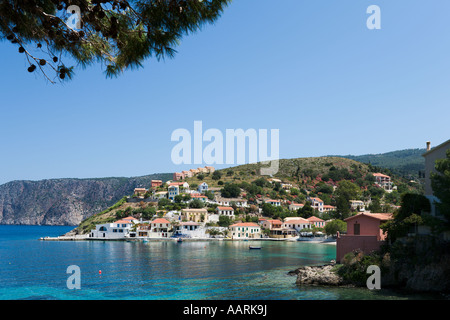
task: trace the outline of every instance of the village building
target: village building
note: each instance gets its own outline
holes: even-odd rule
[[[313,216],[306,219],[307,220],[313,225],[318,228],[322,228],[325,227],[326,223],[325,220],[319,218],[314,216]]]
[[[204,192],[208,191],[208,184],[206,182],[202,182],[198,187],[198,189],[197,189],[199,193],[206,193]]]
[[[324,202],[320,198],[314,197],[308,197],[307,199],[311,204],[312,208],[319,211],[319,212],[323,212],[324,210]]]
[[[224,198],[220,196],[215,196],[215,202],[222,206],[227,206],[236,205],[236,207],[248,207],[248,202],[246,199],[242,198]]]
[[[265,201],[265,202],[274,206],[281,206],[281,200],[277,200],[269,199]]]
[[[351,210],[356,211],[365,211],[365,203],[361,200],[350,200],[349,203],[350,201]]]
[[[281,228],[283,223],[280,220],[276,219],[267,219],[269,220],[264,220],[261,224],[263,228],[268,229],[277,229]]]
[[[181,219],[187,221],[191,221],[199,223],[207,222],[208,220],[208,212],[206,208],[201,208],[199,209],[182,209],[181,212]]]
[[[298,209],[302,209],[304,206],[304,204],[292,203],[289,206],[289,210],[293,211],[297,211]]]
[[[162,186],[162,180],[151,180],[151,186],[152,188],[156,188]]]
[[[144,196],[147,191],[147,189],[145,188],[135,188],[134,191],[134,195],[136,195],[142,197]]]
[[[176,196],[180,194],[179,190],[179,186],[177,185],[170,185],[168,188],[168,193],[167,195],[168,199],[173,200],[174,200]]]
[[[311,222],[306,219],[299,217],[288,217],[290,218],[286,218],[282,225],[282,228],[291,228],[297,231],[297,232],[301,232],[301,230],[310,228],[311,226]]]
[[[343,235],[338,234],[336,244],[336,261],[340,262],[344,256],[346,254],[355,250],[360,250],[366,254],[379,250],[387,236],[379,226],[392,218],[392,214],[378,213],[361,213],[343,220],[347,223],[347,233]]]
[[[100,224],[96,225],[96,229],[92,230],[89,235],[89,238],[112,239],[121,239],[131,237],[131,230],[138,220],[132,217],[128,217],[111,223]]]
[[[234,219],[235,215],[234,213],[234,209],[232,207],[226,206],[218,206],[217,208],[216,206],[216,211],[219,216],[221,215],[230,217],[230,218]]]
[[[235,223],[237,224],[230,225],[231,237],[233,239],[257,239],[262,237],[261,234],[261,228],[258,224],[254,223]]]
[[[390,192],[393,190],[393,184],[390,176],[380,173],[373,173],[373,175],[375,178],[375,184],[384,189],[385,191]]]

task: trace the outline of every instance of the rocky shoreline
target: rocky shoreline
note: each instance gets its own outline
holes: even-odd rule
[[[304,266],[292,271],[288,272],[288,274],[293,276],[297,275],[296,284],[300,286],[304,285],[313,286],[352,286],[344,281],[344,279],[335,272],[336,266],[335,262],[331,262],[331,263],[323,265],[315,266]]]

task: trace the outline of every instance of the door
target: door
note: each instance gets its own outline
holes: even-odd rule
[[[354,225],[354,235],[360,235],[360,224],[356,223]]]

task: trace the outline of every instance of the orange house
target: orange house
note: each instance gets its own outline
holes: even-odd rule
[[[361,213],[343,220],[347,222],[347,235],[338,235],[336,246],[336,261],[340,262],[343,257],[348,253],[358,249],[363,251],[366,255],[373,251],[378,251],[386,238],[386,234],[381,230],[380,225],[393,218],[391,214],[377,213]]]

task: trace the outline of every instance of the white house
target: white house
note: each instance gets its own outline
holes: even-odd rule
[[[360,211],[365,211],[365,205],[363,201],[359,200],[350,200],[351,209],[355,211],[357,210]]]
[[[298,232],[299,232],[303,229],[308,228],[310,228],[312,223],[309,221],[305,219],[298,217],[289,217],[291,218],[286,218],[282,225],[282,228],[290,228],[294,229]]]
[[[205,182],[201,183],[198,187],[198,192],[202,193],[206,193],[204,192],[208,191],[208,184]]]
[[[374,176],[376,181],[375,183],[386,191],[390,193],[393,189],[393,184],[390,176],[382,174],[383,173],[373,173],[373,177]]]
[[[222,215],[227,216],[233,219],[234,219],[235,215],[234,214],[234,209],[232,207],[226,206],[218,206],[216,209],[216,211],[219,216]]]
[[[174,227],[174,236],[192,238],[206,238],[208,237],[205,232],[206,229],[201,227],[202,226],[198,223],[194,222],[181,222],[180,224]]]
[[[308,197],[307,200],[311,202],[311,204],[312,208],[318,210],[319,212],[323,212],[324,210],[324,202],[320,198],[314,197]]]
[[[261,238],[261,228],[258,224],[254,223],[237,223],[229,226],[231,233],[232,240],[233,239],[254,239]]]
[[[111,223],[100,224],[96,225],[96,229],[92,230],[90,234],[89,233],[89,238],[112,239],[121,239],[130,237],[135,234],[130,235],[130,232],[134,225],[138,220],[132,217],[128,217]]]
[[[265,202],[270,204],[274,206],[281,206],[281,200],[277,200],[269,199],[265,201]]]
[[[170,185],[168,188],[168,195],[167,195],[170,200],[174,200],[175,196],[179,195],[179,186],[177,185]]]
[[[292,203],[289,206],[289,210],[294,211],[298,211],[296,210],[300,209],[304,207],[304,204]]]
[[[230,206],[234,203],[237,207],[248,207],[248,203],[246,199],[240,198],[225,198],[218,196],[216,196],[215,199],[216,203],[217,203],[221,206]]]

